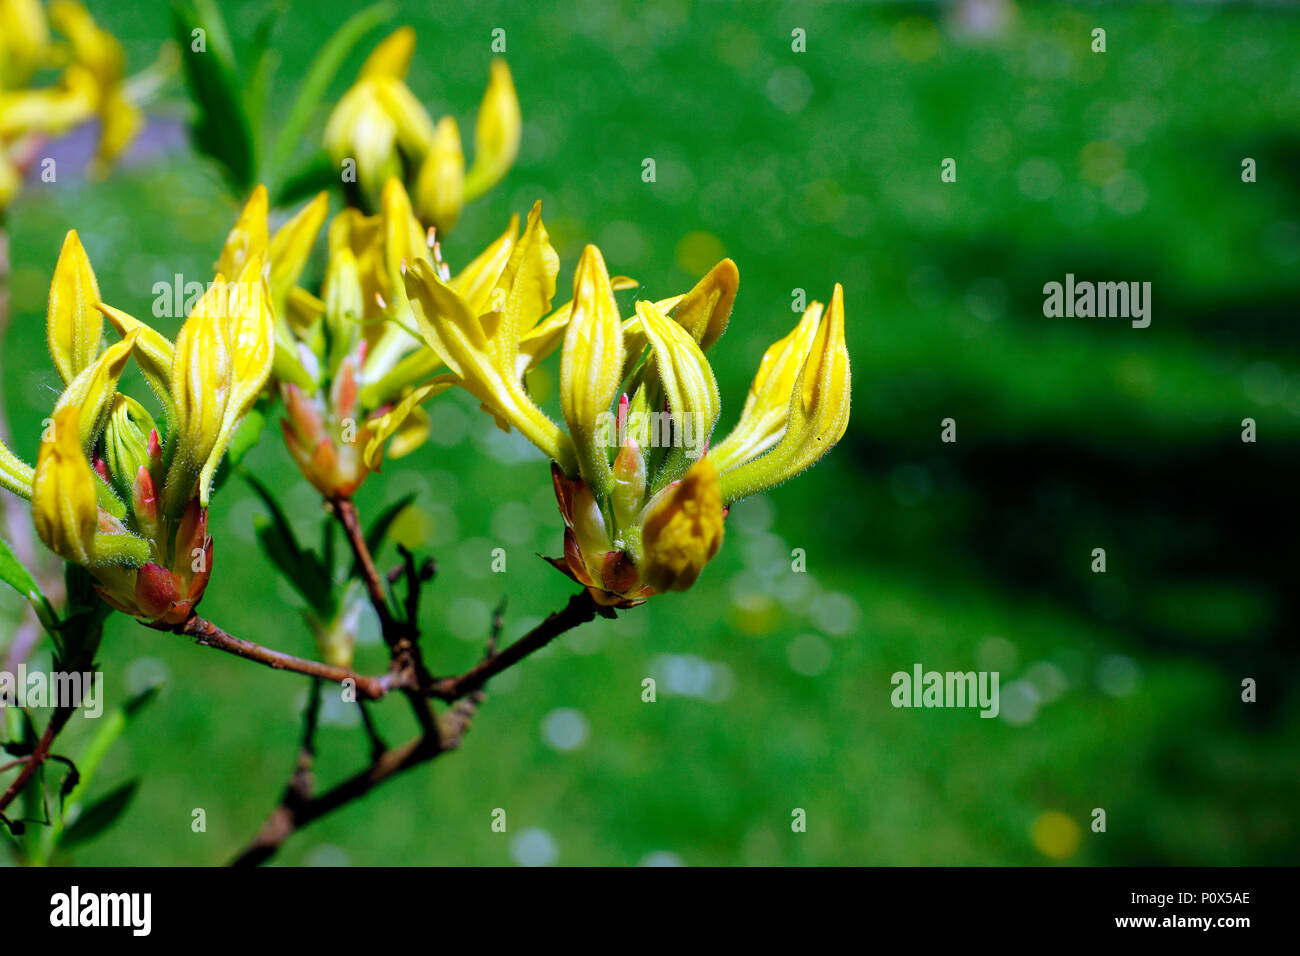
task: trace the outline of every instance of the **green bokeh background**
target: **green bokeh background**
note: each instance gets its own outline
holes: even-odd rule
[[[582,2],[399,4],[420,39],[409,83],[435,116],[452,113],[468,136],[490,62],[491,30],[502,27],[526,122],[519,162],[501,187],[470,208],[443,250],[455,268],[538,198],[562,260],[561,290],[587,241],[656,298],[682,291],[723,253],[739,263],[742,287],[728,334],[711,352],[730,428],[764,347],[791,327],[794,289],[821,300],[843,282],[855,389],[848,436],[809,474],[733,509],[723,550],[694,589],[580,629],[497,681],[461,752],[410,773],[292,839],[279,863],[490,864],[545,860],[566,864],[1206,864],[1295,863],[1300,849],[1294,510],[1300,431],[1300,62],[1300,17],[1288,10],[1220,7]],[[100,770],[97,791],[140,775],[140,792],[120,824],[74,854],[77,864],[211,864],[230,858],[278,800],[295,752],[306,683],[115,619],[102,654],[110,700],[157,674],[168,682]],[[108,182],[94,185],[62,169],[57,184],[31,183],[10,214],[15,319],[1,358],[18,451],[30,460],[58,389],[42,345],[46,289],[64,231],[79,229],[109,303],[148,316],[154,283],[178,273],[205,280],[238,206],[176,130],[186,103],[177,83],[153,110],[152,131]],[[364,485],[358,504],[370,516],[408,490],[421,492],[399,535],[440,561],[424,615],[426,655],[439,673],[461,670],[478,658],[494,603],[509,594],[508,637],[562,604],[571,586],[534,555],[559,553],[561,533],[545,462],[456,394],[431,405],[436,441]],[[233,481],[214,505],[215,576],[201,610],[232,633],[298,654],[313,653],[295,598],[251,540],[256,499]],[[1082,279],[1151,281],[1154,321],[1142,331],[1121,320],[1044,318],[1041,286],[1070,272]],[[892,708],[890,675],[918,663],[935,670],[998,670],[1003,714]],[[273,117],[347,10],[293,0],[272,39],[281,56]],[[165,5],[89,2],[95,16],[124,41],[133,69],[151,62],[169,30]],[[309,541],[317,536],[321,509],[270,429],[246,463],[278,490]],[[328,707],[318,767],[322,783],[356,769],[366,752],[354,712]],[[238,50],[255,29],[263,3],[222,2]],[[409,734],[407,709],[395,701],[376,710],[391,743]],[[370,621],[358,665],[373,671],[385,660]],[[13,628],[19,602],[0,593],[0,648]],[[557,750],[547,731],[583,728],[580,747]],[[342,93],[366,50],[359,49],[330,89]],[[536,388],[554,408],[555,360]],[[940,442],[940,420],[956,419],[958,442]],[[957,159],[957,183],[939,181],[943,158]],[[1240,701],[1245,677],[1259,681],[1258,703]],[[1106,574],[1089,571],[1094,547],[1107,549]],[[507,573],[489,572],[495,547],[507,549]],[[644,677],[658,680],[658,702],[641,702]],[[508,833],[491,832],[493,809],[507,810]],[[1258,182],[1242,183],[1242,158],[1257,161]],[[88,729],[79,717],[67,735],[70,753]],[[1106,833],[1089,830],[1093,808],[1107,811]],[[807,574],[790,571],[793,548],[806,551]],[[1107,30],[1107,52],[1090,52],[1095,27]],[[807,810],[807,832],[791,832],[793,809]],[[807,53],[791,51],[793,29],[806,30]],[[1240,441],[1246,417],[1257,422],[1258,442]],[[207,832],[191,832],[193,809],[206,810]],[[641,181],[644,158],[656,159],[657,182]]]

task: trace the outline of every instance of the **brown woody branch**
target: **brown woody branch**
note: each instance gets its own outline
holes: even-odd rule
[[[287,670],[333,683],[343,684],[349,681],[354,685],[360,698],[378,700],[403,684],[401,674],[391,673],[381,676],[365,676],[347,668],[337,667],[276,651],[229,634],[216,625],[195,614],[177,628],[176,633],[193,637],[197,644],[215,648],[275,669]]]
[[[332,811],[362,797],[389,779],[458,748],[485,696],[482,689],[487,680],[523,659],[566,631],[594,619],[597,613],[613,615],[598,606],[585,590],[571,598],[565,608],[552,615],[504,651],[497,650],[503,623],[504,602],[495,610],[486,653],[481,663],[458,677],[436,681],[428,692],[455,703],[439,722],[438,737],[422,735],[397,748],[379,750],[367,767],[318,796],[303,788],[303,781],[311,779],[303,767],[304,755],[310,751],[305,745],[281,801],[251,843],[230,863],[234,866],[254,866],[269,860],[294,833]]]

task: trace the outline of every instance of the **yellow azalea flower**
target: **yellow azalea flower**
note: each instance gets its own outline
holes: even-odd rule
[[[96,171],[100,171],[118,155],[138,132],[143,122],[141,114],[125,95],[125,55],[121,46],[113,36],[99,27],[82,4],[76,0],[54,0],[50,6],[50,17],[56,28],[68,38],[72,48],[73,63],[91,74],[97,94],[94,109],[101,121]]]
[[[47,20],[39,0],[0,0],[0,90],[17,88],[26,84],[37,69],[49,55],[50,34]]]
[[[545,320],[558,270],[536,207],[523,237],[501,265],[514,230],[481,257],[481,270],[458,289],[419,262],[405,276],[424,338],[448,371],[414,390],[378,424],[376,446],[427,393],[455,384],[474,394],[501,425],[515,427],[551,458],[557,500],[566,526],[564,556],[552,563],[582,585],[603,605],[629,607],[658,591],[688,589],[721,546],[725,514],[733,501],[784,481],[817,461],[844,435],[849,413],[849,360],[845,343],[842,288],[836,286],[828,308],[812,304],[794,332],[768,349],[735,432],[708,451],[721,406],[718,384],[704,352],[725,332],[740,281],[734,263],[724,258],[689,292],[662,301],[636,301],[636,316],[622,321],[613,293],[617,288],[597,247],[586,247],[575,271],[573,302]],[[523,374],[563,336],[559,401],[567,429],[560,429],[533,403],[522,383]],[[532,354],[524,343],[549,343]]]
[[[472,200],[482,195],[499,182],[509,170],[517,157],[522,133],[522,120],[520,107],[510,71],[504,60],[493,60],[489,84],[479,110],[476,126],[474,163],[466,177],[464,187],[466,200]]]
[[[274,357],[275,327],[266,280],[262,273],[265,255],[260,253],[248,262],[236,283],[227,283],[221,273],[195,306],[178,335],[174,348],[171,384],[177,442],[163,495],[164,512],[175,515],[195,493],[195,482],[201,506],[207,508],[212,478],[238,423],[249,410],[269,378]]]
[[[124,56],[121,46],[110,34],[98,27],[78,0],[55,0],[49,6],[48,20],[38,0],[0,0],[0,210],[12,200],[20,188],[23,170],[34,160],[42,137],[62,134],[94,116],[100,119],[100,137],[92,172],[98,175],[128,144],[142,127],[142,115],[126,94]],[[53,85],[36,88],[29,86],[38,69],[48,66],[60,66],[61,72]],[[67,42],[56,46],[50,34],[50,22]]]
[[[839,441],[847,429],[850,410],[850,367],[844,332],[843,289],[837,284],[823,316],[820,306],[813,303],[791,336],[773,345],[765,355],[736,429],[715,451],[723,497],[731,502],[781,483],[815,463]]]
[[[79,436],[78,407],[70,405],[55,414],[46,440],[42,442],[34,475],[32,497],[33,518],[37,533],[46,546],[66,560],[87,566],[91,564],[99,513],[94,475],[83,453]]]
[[[76,230],[67,233],[56,267],[50,291],[47,328],[48,344],[54,364],[65,385],[89,365],[99,353],[103,318],[95,306],[99,301],[99,292],[94,274]]]
[[[723,537],[724,513],[718,475],[712,463],[706,456],[691,467],[681,481],[670,487],[649,512],[642,523],[642,539],[644,555],[638,569],[646,584],[657,591],[686,590],[693,584],[705,566],[718,553]]]
[[[519,105],[509,70],[503,61],[494,61],[476,125],[474,163],[467,172],[458,126],[452,117],[444,117],[436,124],[405,82],[415,47],[415,32],[403,26],[380,43],[366,60],[353,86],[345,92],[328,119],[324,134],[324,147],[345,174],[353,167],[362,204],[370,210],[379,205],[384,184],[391,178],[405,179],[416,199],[416,208],[423,222],[446,234],[458,221],[463,204],[480,196],[502,179],[517,157],[522,127]]]
[[[192,311],[175,343],[124,312],[98,301],[96,277],[75,233],[68,234],[52,282],[47,327],[52,356],[66,384],[43,437],[35,469],[0,445],[0,484],[29,499],[40,540],[64,559],[88,567],[105,602],[152,625],[171,629],[184,623],[202,596],[211,572],[212,540],[207,531],[207,505],[215,469],[241,419],[249,411],[270,375],[275,344],[272,296],[268,285],[265,248],[248,256],[236,281],[228,284],[220,274]],[[134,355],[161,400],[168,423],[165,446],[150,411],[116,389],[128,359]],[[102,317],[107,317],[123,339],[101,350]]]

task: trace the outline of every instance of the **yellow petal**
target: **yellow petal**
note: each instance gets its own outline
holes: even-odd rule
[[[750,388],[740,418],[732,432],[714,448],[711,456],[720,473],[724,474],[733,467],[763,454],[779,441],[784,432],[789,415],[790,401],[799,373],[807,358],[823,314],[823,306],[815,301],[810,303],[804,315],[793,330],[766,350]]]
[[[180,331],[175,344],[171,383],[176,419],[172,427],[177,447],[163,488],[163,511],[169,515],[177,515],[195,494],[197,481],[218,440],[234,383],[233,358],[231,353],[230,326],[226,309],[226,283],[223,275],[218,274],[213,284],[196,305]]]
[[[97,493],[94,475],[83,452],[80,438],[79,411],[76,406],[70,405],[56,411],[46,440],[42,442],[35,470],[32,491],[32,513],[37,534],[47,547],[62,558],[83,565],[91,564],[94,537],[98,523]]]
[[[686,590],[694,583],[703,569],[720,548],[724,532],[724,517],[717,473],[707,455],[690,468],[680,482],[668,488],[650,504],[642,528],[643,557],[638,567],[642,580],[657,591]]]
[[[328,192],[321,192],[298,213],[277,230],[269,245],[271,267],[270,282],[273,300],[280,310],[287,301],[289,292],[297,283],[308,260],[329,210]]]
[[[492,64],[490,81],[480,108],[476,125],[474,161],[465,180],[465,200],[470,201],[480,196],[502,179],[517,158],[522,130],[522,121],[520,108],[510,71],[504,60],[497,59]]]
[[[491,303],[492,310],[502,312],[500,348],[498,354],[499,360],[508,360],[511,369],[520,339],[550,310],[556,287],[556,279],[559,269],[559,257],[549,241],[549,236],[540,216],[541,202],[537,201],[530,211],[524,231],[497,283],[496,302]]]
[[[107,348],[97,360],[74,378],[56,404],[56,412],[69,407],[78,407],[83,448],[88,454],[106,423],[111,410],[117,384],[134,349],[138,333],[131,332],[121,341]]]
[[[604,259],[596,246],[587,245],[575,271],[573,302],[565,338],[561,369],[561,402],[563,414],[578,455],[581,476],[599,497],[608,494],[613,481],[608,448],[613,435],[611,407],[619,388],[624,357],[621,322]]]
[[[96,307],[100,295],[93,270],[76,231],[72,230],[66,235],[54,273],[50,289],[47,319],[47,338],[53,361],[65,385],[91,364],[99,353],[103,319]]]
[[[678,477],[688,465],[703,456],[720,411],[720,397],[716,379],[706,358],[690,333],[675,321],[665,316],[653,303],[638,300],[636,307],[646,335],[654,351],[655,369],[666,393],[675,431],[674,442],[680,435],[681,445],[674,448],[656,476],[655,490]]]
[[[409,418],[416,413],[419,405],[455,384],[455,380],[448,375],[424,386],[414,389],[396,406],[384,415],[370,423],[370,438],[363,452],[363,461],[370,470],[377,470],[382,462],[385,442],[404,428]],[[397,451],[393,457],[399,457],[414,448],[404,448]],[[427,416],[425,427],[427,435]]]
[[[359,73],[359,78],[368,78],[382,76],[390,77],[400,80],[405,78],[412,60],[416,39],[415,30],[407,25],[399,28],[378,44],[365,61]]]
[[[255,256],[247,265],[236,285],[236,309],[229,312],[229,340],[232,354],[230,367],[231,387],[223,413],[220,429],[203,465],[199,481],[200,506],[207,507],[212,479],[222,456],[241,420],[254,404],[271,373],[275,350],[275,325],[270,303],[270,292],[267,281],[262,275],[263,256]]]
[[[40,0],[0,0],[0,89],[22,87],[41,64],[50,42],[49,29]]]
[[[255,255],[266,252],[268,245],[268,196],[265,187],[259,184],[253,192],[228,236],[215,268],[216,272],[226,276],[236,276],[241,273],[245,264]]]
[[[726,328],[738,290],[739,278],[737,267],[731,259],[723,259],[707,274],[673,308],[672,317],[688,331],[703,350],[707,351],[721,336]]]
[[[411,90],[400,80],[385,78],[373,79],[377,101],[393,127],[397,143],[408,161],[415,162],[433,146],[436,134],[433,122],[427,111]]]
[[[173,345],[168,339],[149,326],[130,315],[99,301],[95,306],[105,316],[123,338],[136,334],[135,358],[147,381],[165,408],[169,421],[172,417],[171,384],[171,370],[174,358]]]
[[[405,278],[407,291],[418,306],[415,314],[421,334],[457,378],[460,385],[477,397],[499,422],[510,424],[570,474],[577,467],[573,447],[567,436],[537,407],[513,372],[513,357],[506,362],[504,372],[495,364],[492,346],[480,318],[470,310],[467,302],[438,276],[435,267],[427,261],[417,260],[408,270]]]
[[[729,503],[784,481],[815,463],[837,443],[846,430],[850,413],[850,364],[844,333],[843,290],[837,284],[791,391],[787,423],[780,441],[766,454],[733,467],[721,476],[723,499]]]
[[[492,301],[494,291],[512,255],[519,229],[519,218],[517,214],[511,216],[510,224],[505,232],[482,252],[451,280],[450,286],[467,301],[471,310],[476,314],[482,314],[494,308]]]

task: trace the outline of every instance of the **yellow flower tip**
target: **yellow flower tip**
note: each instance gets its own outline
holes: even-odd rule
[[[585,481],[602,496],[610,491],[613,479],[607,448],[608,417],[621,380],[625,351],[620,317],[604,259],[596,245],[586,245],[575,271],[573,299],[562,356],[560,388],[562,411],[578,453],[580,471]]]
[[[673,318],[689,332],[703,350],[709,349],[722,335],[726,330],[739,287],[739,271],[733,260],[726,258],[719,262],[677,303],[672,312]]]
[[[49,549],[66,560],[85,565],[91,564],[95,534],[99,521],[95,478],[83,452],[80,436],[79,408],[71,405],[56,411],[39,452],[33,481],[32,496],[33,521],[38,535]]]
[[[87,255],[76,231],[71,229],[65,237],[55,269],[50,288],[47,317],[47,339],[53,362],[65,384],[70,383],[78,374],[91,365],[99,354],[103,317],[96,307],[99,297],[97,281]]]
[[[723,509],[718,475],[707,455],[690,468],[679,482],[665,490],[651,508],[642,528],[644,555],[638,569],[644,582],[657,591],[686,590],[694,583],[705,566],[718,552],[723,539],[725,513]]]
[[[829,428],[821,429],[821,440],[834,444],[842,437],[847,427],[849,414],[850,382],[849,357],[845,339],[843,295],[842,286],[837,283],[819,328],[802,375],[802,398],[804,413],[813,414],[815,406],[822,405],[820,418],[825,422],[833,422]]]
[[[466,178],[465,191],[467,201],[482,195],[504,177],[513,164],[518,154],[522,132],[522,117],[520,107],[510,71],[504,60],[496,59],[492,64],[489,83],[479,110],[476,126],[474,162]]]
[[[268,225],[267,221],[269,206],[268,194],[264,185],[259,184],[253,191],[227,238],[215,267],[217,272],[227,276],[239,275],[248,259],[260,252],[265,252],[268,247]]]
[[[398,80],[404,80],[408,72],[413,56],[416,40],[416,32],[411,26],[401,26],[376,46],[363,65],[359,74],[359,79],[366,79],[378,77],[387,77]]]

